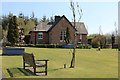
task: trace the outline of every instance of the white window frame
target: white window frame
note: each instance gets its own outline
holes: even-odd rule
[[[64,33],[64,41],[65,43],[66,32],[65,30]]]
[[[44,39],[43,38],[43,34],[44,33],[40,32],[38,34],[38,39]],[[42,35],[42,38],[41,37],[39,38],[39,35]]]
[[[82,43],[82,34],[80,34],[79,41],[78,43]],[[80,40],[81,38],[81,42]]]
[[[63,42],[63,33],[61,30],[60,35],[60,42]],[[62,40],[61,41],[61,36],[62,36]],[[62,34],[62,35],[61,35],[61,34]]]

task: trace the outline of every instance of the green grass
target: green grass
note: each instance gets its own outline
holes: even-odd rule
[[[2,69],[5,76],[6,77],[24,78],[117,78],[118,76],[118,52],[114,49],[103,49],[100,51],[96,51],[96,49],[76,49],[76,59],[75,68],[69,68],[71,59],[72,58],[72,54],[70,53],[70,49],[63,49],[45,48],[33,48],[27,47],[26,46],[25,51],[29,53],[34,53],[35,57],[35,59],[49,59],[50,61],[48,63],[48,76],[35,76],[29,73],[23,69],[22,70],[23,65],[22,60],[22,56],[2,56]],[[66,62],[67,66],[67,68],[63,68],[63,66]],[[41,69],[40,67],[39,69]]]

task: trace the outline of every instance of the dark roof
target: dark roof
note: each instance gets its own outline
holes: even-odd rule
[[[35,28],[30,31],[29,33],[31,33],[31,31],[35,32],[34,31],[43,31],[47,32],[51,26],[52,26],[53,22],[40,22],[40,24],[36,26],[36,30],[35,29]]]
[[[29,32],[30,34],[33,30],[33,32],[36,31],[43,31],[48,32],[49,31],[54,27],[55,27],[56,24],[64,17],[70,24],[77,32],[77,34],[88,34],[88,33],[83,22],[76,22],[76,28],[73,27],[73,22],[70,22],[64,15],[57,20],[58,21],[52,22],[41,22],[37,27],[35,31],[35,28]]]
[[[87,30],[83,22],[76,22],[75,25],[77,32],[75,33],[80,34],[88,34]],[[70,22],[72,23],[73,26],[74,24],[74,22]]]

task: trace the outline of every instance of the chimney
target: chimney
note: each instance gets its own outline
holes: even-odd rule
[[[55,16],[55,21],[56,21],[60,19],[60,16]]]

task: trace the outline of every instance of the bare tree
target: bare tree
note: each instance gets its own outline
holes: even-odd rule
[[[116,26],[116,22],[114,23],[115,29],[115,34],[117,37],[118,31],[118,30]]]
[[[72,58],[70,68],[74,68],[75,66],[75,53],[76,51],[75,50],[77,45],[76,40],[76,30],[74,33],[74,46],[72,54]],[[76,24],[75,26],[76,20],[76,15],[75,11],[76,13],[75,9],[76,7],[74,6],[76,6],[72,0],[71,0],[70,5],[70,9],[72,10],[73,16],[74,26],[73,24],[74,28],[76,28]],[[77,4],[77,8],[79,16],[78,22],[79,22],[82,16],[82,10],[83,9],[79,8],[78,2],[75,4]]]
[[[118,29],[116,25],[116,21],[114,24],[115,28],[115,41],[118,45]]]
[[[118,30],[118,49],[120,52],[120,27]]]
[[[114,24],[115,28],[115,44],[117,44],[118,46],[119,49],[119,39],[118,33],[118,29],[116,25],[116,21]],[[117,48],[116,49],[117,51]]]
[[[102,29],[101,28],[101,24],[99,27],[99,35],[103,35]]]

